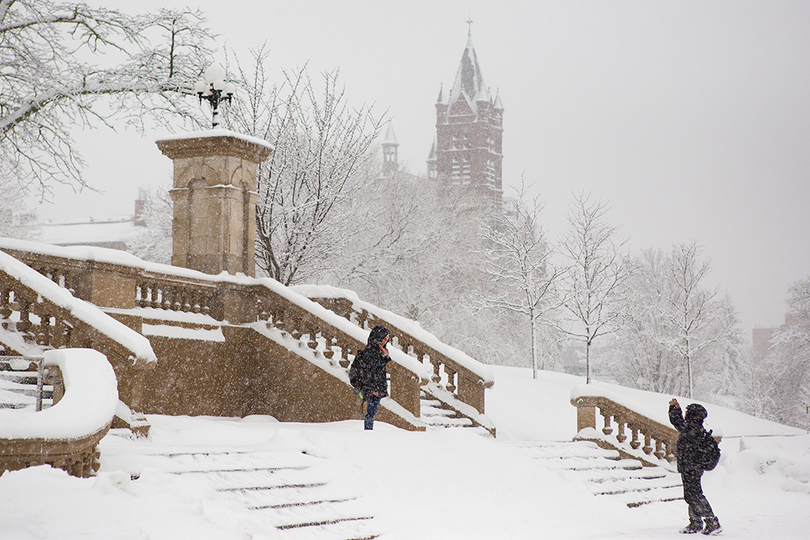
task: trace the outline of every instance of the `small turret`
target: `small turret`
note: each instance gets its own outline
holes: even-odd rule
[[[398,159],[398,143],[391,122],[389,122],[388,128],[384,139],[381,145],[382,146],[383,162],[383,175],[391,177],[397,169]]]

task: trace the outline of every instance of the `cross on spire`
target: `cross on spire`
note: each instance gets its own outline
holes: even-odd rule
[[[468,25],[468,37],[471,38],[471,27],[473,23],[474,22],[470,19],[472,18],[470,16],[467,21],[466,21]]]

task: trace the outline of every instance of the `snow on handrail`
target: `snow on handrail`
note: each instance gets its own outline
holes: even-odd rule
[[[318,317],[340,331],[350,336],[364,345],[368,339],[369,331],[358,327],[350,322],[298,292],[295,287],[287,287],[270,278],[260,278],[255,280],[255,284],[263,286],[279,296]],[[431,377],[422,363],[408,355],[397,350],[391,350],[391,360],[412,372],[425,382]]]
[[[354,291],[329,286],[313,285],[302,285],[290,287],[294,291],[309,298],[344,299],[352,302],[353,308],[357,311],[363,310],[373,315],[377,318],[406,333],[478,376],[488,388],[494,383],[494,376],[492,370],[486,365],[472,358],[462,351],[442,342],[434,335],[423,328],[418,322],[406,318],[362,300]]]
[[[48,301],[99,332],[125,348],[131,353],[133,364],[153,364],[158,361],[148,339],[111,317],[94,305],[76,298],[67,290],[61,287],[12,256],[0,251],[0,272],[4,273]]]

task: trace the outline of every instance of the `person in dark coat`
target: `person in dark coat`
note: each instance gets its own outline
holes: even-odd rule
[[[701,449],[701,441],[706,434],[702,423],[708,414],[706,410],[702,405],[694,403],[687,406],[685,417],[677,400],[673,398],[669,403],[669,418],[671,423],[680,434],[676,445],[677,463],[677,470],[681,474],[684,492],[684,500],[688,504],[690,524],[679,532],[687,534],[693,534],[699,532],[706,534],[717,534],[722,530],[720,524],[702,490],[701,479],[704,469],[705,458]],[[703,522],[705,518],[705,529]]]
[[[366,347],[362,355],[365,377],[363,384],[362,395],[367,404],[364,426],[364,430],[372,430],[374,421],[381,399],[388,396],[388,390],[386,366],[390,359],[387,347],[390,335],[389,330],[382,326],[374,326],[370,332]]]

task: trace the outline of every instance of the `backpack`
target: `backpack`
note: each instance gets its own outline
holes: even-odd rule
[[[364,385],[366,377],[366,372],[364,363],[362,357],[365,350],[361,350],[356,353],[355,357],[350,366],[348,371],[349,381],[355,392],[355,393],[359,393],[362,389]]]
[[[720,449],[718,443],[712,435],[712,430],[704,431],[703,437],[700,443],[700,447],[701,465],[704,471],[711,471],[717,466],[720,456]]]

